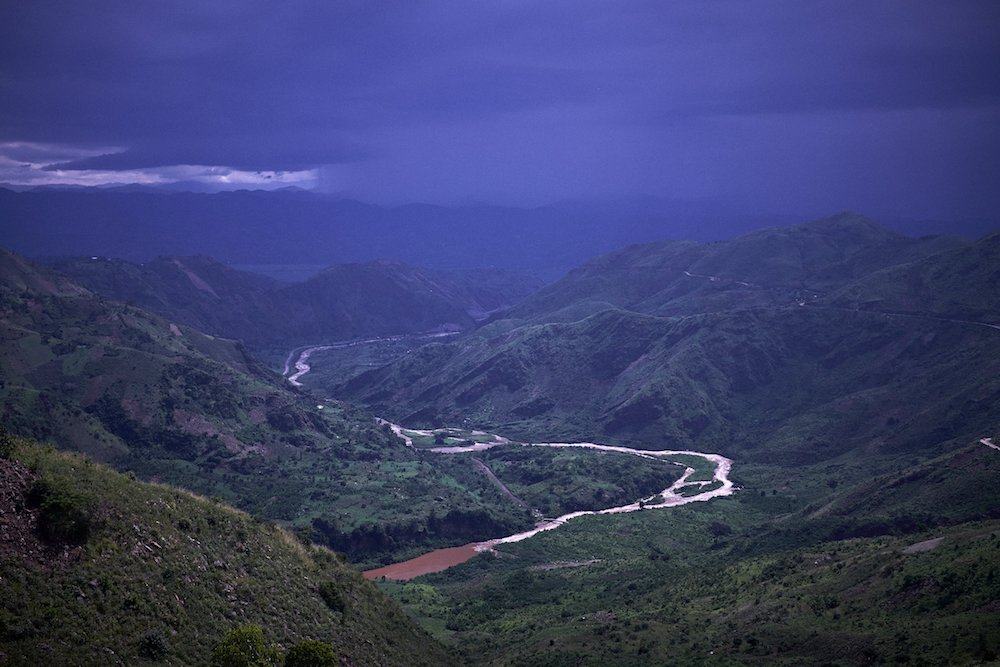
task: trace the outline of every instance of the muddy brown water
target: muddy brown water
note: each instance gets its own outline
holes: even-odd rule
[[[363,572],[364,578],[371,579],[383,578],[399,581],[406,581],[425,574],[439,572],[469,560],[479,553],[474,549],[480,543],[471,543],[463,546],[438,549],[409,560],[392,564],[379,568]]]

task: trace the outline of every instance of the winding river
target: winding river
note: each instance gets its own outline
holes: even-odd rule
[[[368,579],[382,578],[397,580],[407,580],[425,574],[441,571],[470,559],[479,553],[491,550],[498,545],[519,542],[545,531],[556,529],[572,519],[587,515],[615,514],[675,507],[734,494],[735,487],[729,476],[733,461],[723,456],[686,450],[641,450],[625,447],[584,442],[578,443],[514,443],[500,436],[492,435],[493,442],[481,442],[467,446],[429,448],[420,450],[441,454],[469,453],[501,446],[515,446],[561,448],[580,448],[628,454],[648,459],[668,459],[681,455],[702,457],[715,465],[712,480],[689,481],[695,470],[687,466],[683,475],[669,487],[654,495],[629,504],[595,511],[575,511],[556,518],[541,520],[533,529],[501,538],[433,551],[413,559],[363,572]],[[397,436],[404,440],[407,446],[415,449],[412,438],[400,425],[383,422],[389,425]],[[433,431],[411,431],[420,435],[432,435]],[[687,495],[692,489],[699,492]]]

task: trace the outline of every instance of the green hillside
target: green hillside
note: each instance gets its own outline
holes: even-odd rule
[[[452,665],[444,650],[416,627],[394,605],[330,551],[304,545],[285,530],[218,503],[167,486],[142,483],[78,456],[66,454],[3,434],[0,461],[0,550],[0,661],[13,665],[64,664],[207,664],[212,651],[230,629],[249,624],[262,626],[266,639],[285,650],[305,639],[331,644],[347,665]]]
[[[1000,301],[996,298],[1000,290],[1000,267],[996,261],[1000,253],[1000,234],[993,234],[972,245],[948,251],[939,255],[885,269],[865,277],[830,294],[827,301],[838,306],[869,310],[877,310],[932,317],[961,319],[1000,324]]]
[[[351,406],[301,393],[252,357],[235,341],[211,337],[126,305],[101,298],[7,252],[0,257],[4,280],[0,289],[0,417],[11,431],[87,454],[114,467],[222,499],[257,516],[282,521],[307,531],[318,525],[325,541],[357,562],[388,561],[403,552],[491,537],[531,525],[527,511],[514,505],[495,505],[491,483],[465,460],[427,472],[428,467],[370,414]],[[432,520],[437,530],[425,530]]]
[[[962,247],[965,243],[956,237],[909,238],[886,230],[864,216],[846,213],[796,226],[763,229],[744,236],[708,244],[667,241],[632,246],[591,260],[523,301],[504,315],[506,328],[518,323],[574,321],[605,309],[616,308],[657,315],[682,315],[790,304],[835,289],[878,270]]]
[[[558,440],[602,437],[652,448],[699,447],[785,465],[821,460],[854,448],[874,446],[883,450],[930,447],[955,437],[970,437],[1000,420],[1000,331],[958,323],[792,306],[768,310],[660,318],[611,309],[576,322],[526,326],[492,337],[487,330],[457,342],[427,346],[387,367],[359,376],[333,393],[366,403],[404,423],[438,425],[464,419],[514,435]]]
[[[667,241],[627,248],[592,261],[467,333],[415,348],[412,340],[383,341],[368,347],[317,351],[300,391],[265,369],[239,345],[108,300],[10,255],[0,265],[3,291],[3,415],[18,433],[43,437],[138,473],[229,500],[260,517],[278,519],[365,567],[529,528],[534,516],[610,507],[647,496],[678,478],[678,467],[609,452],[510,446],[458,455],[427,451],[497,434],[522,442],[590,442],[720,453],[733,459],[734,496],[650,511],[585,517],[415,582],[379,584],[438,639],[454,646],[463,664],[517,665],[782,664],[792,665],[989,664],[1000,650],[997,561],[1000,538],[1000,455],[980,439],[1000,436],[999,244],[995,235],[970,244],[943,237],[911,239],[884,230],[865,218],[847,214],[712,244]],[[434,280],[386,265],[325,273],[330,298],[314,301],[323,312],[371,328],[381,319],[362,294],[376,295],[404,319],[444,312],[417,297],[395,301],[397,279],[410,295],[435,293]],[[403,425],[412,449],[346,399]]]
[[[969,438],[1000,420],[1000,337],[995,329],[941,317],[902,317],[902,308],[845,308],[839,295],[895,283],[897,273],[960,273],[966,280],[960,290],[956,279],[928,283],[910,298],[928,302],[929,313],[948,314],[934,305],[966,295],[977,300],[978,310],[964,309],[965,316],[991,317],[986,305],[1000,303],[995,273],[1000,257],[994,237],[909,263],[909,258],[951,241],[909,239],[878,230],[870,221],[843,216],[786,230],[769,230],[707,247],[667,242],[637,247],[592,262],[510,311],[510,319],[494,322],[458,340],[422,348],[389,365],[323,388],[346,399],[359,401],[408,424],[455,424],[459,418],[519,436],[556,439],[606,438],[652,448],[702,447],[787,465],[822,460],[854,448],[888,450],[930,448],[955,438]],[[726,264],[758,267],[747,279],[785,281],[777,287],[700,274],[680,268],[698,254],[700,264],[726,257]],[[769,265],[787,255],[801,258],[784,278]],[[877,269],[900,261],[894,269]]]
[[[330,391],[415,426],[467,422],[524,438],[616,442],[653,449],[682,448],[723,453],[733,459],[737,496],[668,511],[585,518],[414,583],[384,585],[438,637],[455,644],[469,662],[499,665],[787,664],[791,665],[992,664],[1000,647],[997,577],[1000,457],[979,439],[994,434],[1000,421],[1000,332],[991,326],[1000,300],[995,271],[1000,259],[994,236],[967,245],[940,238],[906,239],[849,215],[787,229],[769,230],[709,246],[669,242],[637,246],[592,261],[470,335],[417,349],[398,361],[330,386]],[[495,466],[518,489],[520,469]]]

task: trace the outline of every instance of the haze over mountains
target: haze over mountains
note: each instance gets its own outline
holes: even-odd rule
[[[628,244],[668,238],[710,241],[733,237],[759,228],[799,223],[801,216],[749,210],[709,201],[665,199],[639,196],[566,201],[534,208],[475,205],[449,207],[415,203],[390,208],[300,191],[243,191],[214,193],[168,192],[152,189],[40,189],[21,192],[0,188],[0,219],[4,220],[3,244],[28,257],[107,256],[143,263],[159,256],[207,255],[227,265],[293,265],[322,266],[387,259],[429,268],[499,267],[531,270],[552,281],[580,263]],[[954,234],[976,239],[995,227],[996,220],[941,221],[901,220],[887,221],[907,235]]]

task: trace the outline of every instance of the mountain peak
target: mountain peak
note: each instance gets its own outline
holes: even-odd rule
[[[886,229],[865,215],[849,211],[843,211],[830,216],[805,223],[799,228],[817,232],[847,236],[858,236],[872,238],[895,239],[903,238],[900,234]]]

